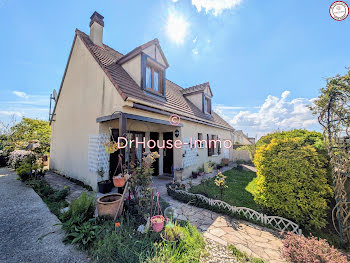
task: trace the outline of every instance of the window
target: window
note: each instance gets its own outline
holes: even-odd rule
[[[152,86],[152,70],[148,65],[146,68],[146,88],[150,88],[151,90]]]
[[[208,134],[207,137],[208,152],[208,156],[219,155],[221,154],[221,149],[220,149],[222,145],[220,139],[218,135],[212,135]]]
[[[204,104],[204,112],[208,114],[211,114],[211,99],[207,97],[205,97]]]
[[[198,139],[197,144],[198,142],[198,148],[202,148],[206,146],[205,145],[203,142],[203,134],[202,133],[198,133]]]
[[[145,85],[146,89],[159,93],[162,93],[162,71],[155,67],[151,65],[147,64],[146,68]]]

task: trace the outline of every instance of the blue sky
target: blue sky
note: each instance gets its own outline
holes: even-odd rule
[[[105,16],[104,43],[124,53],[145,42],[157,37],[171,67],[167,71],[167,77],[179,85],[186,87],[209,81],[214,94],[213,102],[217,111],[235,128],[240,129],[254,137],[278,129],[287,129],[301,127],[312,129],[319,129],[314,117],[305,109],[305,105],[311,103],[325,83],[325,78],[346,72],[345,67],[350,66],[350,17],[343,21],[334,21],[329,14],[329,7],[333,1],[257,0],[219,0],[105,1],[34,1],[0,0],[0,14],[3,21],[1,30],[0,91],[0,120],[7,122],[13,113],[18,119],[23,116],[48,119],[49,94],[55,89],[59,88],[76,28],[89,33],[89,17],[95,10]],[[187,25],[184,36],[177,42],[171,37],[178,32],[169,32],[169,17],[174,17]]]

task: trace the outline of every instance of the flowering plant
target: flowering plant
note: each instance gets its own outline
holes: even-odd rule
[[[159,154],[156,152],[148,152],[150,153],[145,153],[142,159],[141,166],[136,166],[135,164],[131,164],[130,167],[131,175],[129,180],[130,184],[130,189],[138,205],[140,211],[143,215],[148,209],[149,204],[151,197],[151,191],[150,186],[152,182],[151,178],[154,169],[152,165],[157,158],[159,158]]]
[[[223,198],[223,191],[227,188],[229,187],[226,184],[226,176],[224,176],[219,170],[218,173],[215,177],[214,183],[215,181],[216,186],[218,186],[220,191],[221,199]]]
[[[293,233],[289,232],[283,241],[283,256],[289,261],[293,263],[309,263],[313,262],[332,263],[344,263],[348,262],[347,258],[332,246],[332,247],[328,244],[327,240],[311,236],[307,238],[304,236],[299,236]]]

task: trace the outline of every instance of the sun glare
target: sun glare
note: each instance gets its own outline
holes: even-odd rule
[[[188,22],[181,16],[173,14],[170,14],[168,18],[167,27],[167,33],[170,39],[177,44],[182,44],[187,34],[188,26]]]

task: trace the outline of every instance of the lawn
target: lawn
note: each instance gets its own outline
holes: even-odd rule
[[[258,205],[254,201],[252,193],[256,187],[255,179],[256,177],[256,173],[249,171],[240,171],[236,169],[232,169],[223,173],[226,177],[226,183],[228,187],[224,192],[223,201],[235,206],[251,208],[257,211],[261,210]],[[201,194],[214,199],[220,199],[220,194],[219,189],[214,182],[214,178],[213,178],[198,185],[191,188],[189,192]]]

